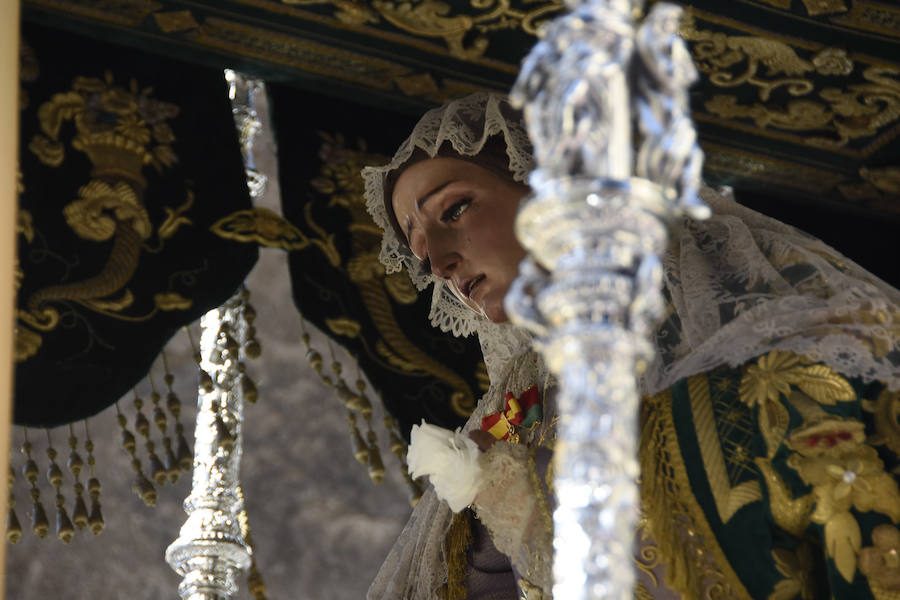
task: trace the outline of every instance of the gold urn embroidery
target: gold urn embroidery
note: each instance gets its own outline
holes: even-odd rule
[[[104,79],[77,76],[70,91],[56,94],[37,109],[41,132],[32,138],[28,148],[45,166],[56,167],[62,165],[67,155],[63,126],[68,121],[74,122],[75,132],[69,143],[70,147],[87,155],[92,165],[89,181],[78,189],[76,198],[62,208],[65,221],[79,238],[96,242],[113,241],[109,257],[102,271],[85,280],[54,285],[33,292],[17,312],[17,361],[25,360],[36,353],[41,345],[41,333],[53,330],[60,321],[59,302],[75,303],[110,317],[134,321],[148,320],[159,310],[186,310],[193,302],[170,290],[157,293],[152,311],[144,315],[127,315],[122,312],[133,305],[134,297],[126,287],[137,269],[142,250],[156,252],[183,226],[192,223],[184,214],[193,204],[193,195],[189,191],[184,203],[176,208],[164,207],[166,218],[156,229],[144,205],[144,193],[148,185],[142,170],[149,165],[161,172],[178,160],[171,146],[176,137],[167,121],[179,114],[178,106],[152,98],[152,88],[140,88],[134,79],[125,87],[116,84],[111,73],[107,72]],[[22,211],[28,218],[28,229],[23,231],[29,243],[33,236],[28,212]],[[147,245],[155,231],[157,240],[154,245]]]

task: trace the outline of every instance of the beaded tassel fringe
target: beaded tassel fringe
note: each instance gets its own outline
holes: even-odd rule
[[[330,340],[328,344],[331,358],[331,375],[323,373],[324,363],[321,353],[311,346],[311,339],[301,319],[302,339],[305,348],[307,361],[326,386],[332,388],[345,409],[351,445],[355,459],[363,466],[368,468],[369,475],[374,484],[382,483],[385,473],[385,469],[378,443],[377,435],[372,426],[373,406],[366,392],[367,386],[356,360],[357,377],[354,383],[355,391],[351,389],[343,377],[343,365],[336,359]],[[409,475],[405,459],[407,446],[400,436],[396,420],[390,417],[385,417],[385,423],[390,435],[391,452],[399,459],[404,479],[410,491],[410,504],[415,506],[422,494],[422,486]],[[366,433],[364,438],[359,428],[360,416],[365,425]]]
[[[65,475],[57,460],[60,455],[54,446],[50,430],[46,430],[48,467],[46,473],[47,479],[54,492],[55,518],[55,533],[57,538],[67,544],[71,542],[76,532],[87,528],[96,535],[103,531],[104,525],[99,502],[100,484],[94,473],[93,445],[85,423],[85,448],[90,476],[87,489],[92,504],[89,511],[84,497],[85,487],[81,479],[86,463],[78,451],[78,441],[73,426],[69,425],[68,445],[70,449],[66,466],[73,480],[74,499],[70,515],[66,507],[66,498],[64,494]],[[26,460],[21,472],[30,487],[29,494],[32,500],[31,527],[37,537],[46,538],[50,531],[50,522],[42,501],[39,480],[40,467],[33,454],[34,448],[28,437],[27,429],[23,428],[24,441],[21,450]],[[16,479],[14,466],[10,463],[8,477],[9,507],[7,521],[7,541],[14,545],[21,539],[23,530],[15,509],[16,502],[14,488]]]

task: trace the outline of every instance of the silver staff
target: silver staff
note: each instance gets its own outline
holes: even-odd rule
[[[554,21],[526,60],[513,92],[513,101],[523,106],[538,165],[530,180],[534,192],[516,218],[517,235],[530,253],[505,302],[513,320],[533,330],[547,363],[560,379],[558,446],[555,454],[554,597],[559,599],[632,598],[634,581],[632,553],[638,510],[638,377],[654,354],[650,338],[663,309],[661,256],[667,245],[667,222],[680,213],[704,219],[710,210],[696,198],[703,158],[689,114],[687,88],[697,77],[686,46],[677,34],[681,9],[661,2],[637,25],[644,2],[624,0],[568,0],[569,13]]]
[[[242,533],[239,516],[244,508],[240,486],[240,467],[244,400],[241,379],[245,376],[241,352],[248,338],[249,324],[245,318],[246,294],[242,288],[221,307],[211,310],[202,318],[201,367],[210,377],[213,386],[200,390],[196,425],[192,491],[183,504],[188,517],[175,541],[166,550],[166,561],[184,578],[177,591],[183,600],[226,600],[237,592],[236,579],[250,568],[252,551]],[[252,143],[262,127],[254,106],[254,95],[263,89],[263,82],[226,69],[225,76],[241,145],[249,191],[255,201],[263,195],[267,181],[266,176],[255,169]]]

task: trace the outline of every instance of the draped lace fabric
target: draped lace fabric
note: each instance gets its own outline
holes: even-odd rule
[[[735,366],[775,349],[791,351],[825,363],[848,376],[881,381],[894,390],[900,387],[900,293],[821,242],[793,228],[734,203],[728,196],[706,187],[700,195],[713,208],[713,217],[705,222],[686,220],[673,233],[669,251],[664,261],[666,289],[673,307],[656,334],[657,360],[644,377],[644,392],[653,393],[671,387],[676,381],[723,364]],[[424,495],[369,591],[369,600],[433,600],[447,576],[444,540],[452,519],[449,507],[430,490]],[[493,385],[467,423],[465,432],[478,427],[482,417],[501,408],[505,391],[519,392],[550,377],[537,354],[525,350],[531,337],[515,326],[475,321]],[[508,549],[517,542],[520,532],[494,530],[500,549]],[[549,546],[538,558],[551,556]]]
[[[453,515],[447,503],[437,498],[430,485],[413,511],[412,515],[378,573],[366,596],[370,600],[439,600],[439,588],[447,581],[447,549],[445,543]],[[502,353],[511,357],[490,372],[492,384],[463,428],[466,433],[479,427],[484,416],[502,409],[505,401],[504,395],[508,390],[517,395],[536,383],[542,390],[549,385],[550,376],[541,359],[530,347],[531,336],[514,326],[506,324],[492,324],[482,341],[490,339],[489,346],[496,348],[503,344]],[[533,431],[525,441],[548,436],[553,424],[554,411],[552,403],[544,402],[544,423]],[[536,559],[549,564],[551,550],[548,545]],[[529,486],[527,476],[522,484]]]
[[[884,383],[892,390],[900,389],[900,293],[822,242],[787,225],[736,204],[727,194],[705,187],[700,196],[713,210],[713,217],[705,221],[686,220],[672,234],[669,250],[664,260],[666,290],[671,299],[672,310],[659,328],[656,340],[657,360],[644,379],[645,391],[652,394],[670,387],[681,379],[726,363],[733,367],[773,349],[790,351],[825,363],[845,375]]]
[[[396,235],[386,210],[384,197],[386,180],[390,173],[406,164],[417,148],[434,158],[443,145],[448,144],[459,155],[469,157],[478,155],[492,136],[499,135],[504,139],[510,174],[514,180],[524,183],[534,164],[530,144],[519,113],[511,107],[506,97],[500,94],[476,93],[429,111],[424,115],[387,165],[366,167],[361,171],[365,184],[366,209],[384,232],[379,258],[389,273],[398,272],[405,266],[417,290],[421,291],[434,284],[430,316],[431,324],[456,336],[467,336],[476,331],[485,320],[458,300],[443,280],[423,270],[420,262]]]
[[[489,530],[496,548],[510,558],[513,568],[529,585],[541,590],[541,596],[529,594],[528,598],[552,598],[552,521],[540,482],[531,480],[539,477],[533,456],[529,456],[529,448],[523,444],[497,443],[482,455],[480,461],[483,473],[487,474],[487,482],[477,496],[474,505],[477,516]]]
[[[679,380],[723,364],[734,366],[775,349],[791,351],[825,363],[847,376],[884,382],[890,389],[900,390],[900,293],[821,242],[793,228],[736,204],[728,195],[705,187],[699,195],[713,209],[713,217],[705,221],[686,220],[674,229],[664,264],[666,289],[672,308],[656,335],[657,358],[643,379],[643,391],[651,394],[670,387]],[[420,292],[433,282],[431,324],[457,336],[478,332],[492,385],[463,429],[467,432],[480,426],[481,417],[501,409],[506,391],[518,394],[533,384],[546,384],[550,378],[541,359],[531,350],[528,334],[510,325],[491,324],[459,302],[441,280],[426,272],[394,232],[383,199],[387,175],[407,162],[417,147],[433,158],[445,142],[462,156],[477,156],[491,135],[504,136],[510,171],[516,181],[524,182],[532,165],[530,146],[519,116],[501,95],[475,94],[426,113],[388,165],[363,169],[367,209],[385,233],[380,257],[389,274],[405,267]],[[446,536],[452,521],[452,511],[429,490],[424,494],[369,590],[368,600],[435,600],[447,578]],[[493,534],[505,548],[530,548],[521,531],[494,530]],[[545,397],[543,435],[554,421]],[[537,561],[550,561],[551,547],[535,549]],[[511,451],[497,460],[522,462]],[[512,551],[514,562],[522,562],[522,554]]]

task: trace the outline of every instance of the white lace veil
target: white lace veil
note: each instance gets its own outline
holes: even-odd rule
[[[672,308],[656,335],[657,359],[644,376],[643,390],[650,394],[669,387],[679,380],[723,364],[738,365],[774,349],[792,351],[826,363],[844,374],[883,382],[896,391],[900,384],[900,293],[822,242],[798,230],[735,203],[728,192],[704,187],[700,196],[714,211],[707,221],[686,220],[672,228],[670,247],[664,260],[665,281]],[[525,181],[532,162],[529,143],[519,116],[501,95],[475,94],[426,113],[387,166],[364,168],[367,209],[385,232],[380,258],[390,273],[406,267],[419,291],[435,284],[430,317],[432,324],[458,336],[478,332],[492,385],[465,428],[480,424],[480,417],[502,400],[503,385],[514,378],[543,377],[543,365],[527,352],[530,336],[511,325],[490,323],[457,300],[438,277],[420,272],[419,262],[398,238],[385,207],[384,192],[388,174],[405,164],[418,147],[433,158],[446,141],[460,156],[477,156],[491,135],[503,135],[511,174],[518,181]],[[446,579],[445,536],[452,517],[448,507],[428,489],[369,590],[369,600],[432,600]]]

